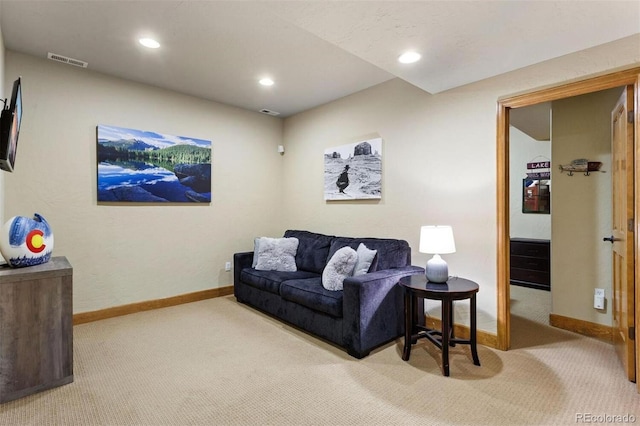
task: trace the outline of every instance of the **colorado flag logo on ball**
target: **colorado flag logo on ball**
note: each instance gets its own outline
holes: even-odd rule
[[[40,215],[35,213],[33,218],[29,218],[21,216],[14,216],[6,222],[0,231],[0,251],[7,262],[13,267],[20,267],[37,265],[49,261],[53,250],[54,242],[53,234],[49,225],[45,219]]]

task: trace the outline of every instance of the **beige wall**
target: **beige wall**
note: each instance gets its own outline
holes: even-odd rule
[[[574,159],[581,158],[602,162],[602,172],[586,176],[582,173],[576,173],[571,177],[555,168],[552,172],[552,264],[552,310],[555,314],[610,326],[612,321],[611,308],[611,295],[612,251],[611,244],[603,242],[602,237],[611,235],[611,112],[622,91],[620,88],[553,102],[552,151],[555,165],[568,164]],[[604,288],[608,302],[605,310],[593,309],[593,296],[595,287]]]
[[[287,146],[284,187],[284,213],[286,221],[295,227],[339,235],[405,238],[413,249],[413,263],[423,266],[430,256],[417,252],[420,225],[452,224],[458,253],[442,256],[449,263],[449,273],[478,281],[482,289],[479,295],[479,328],[490,328],[496,310],[495,289],[495,105],[497,95],[490,93],[464,94],[464,90],[433,96],[399,79],[395,79],[330,104],[285,120],[285,142]],[[323,154],[325,148],[357,141],[373,135],[381,137],[383,141],[382,201],[376,202],[325,202],[323,198]],[[466,125],[470,118],[474,120],[475,126]],[[483,317],[489,320],[482,325]]]
[[[453,226],[457,249],[457,253],[444,256],[451,274],[467,277],[479,282],[478,307],[478,328],[495,333],[497,315],[496,266],[496,103],[499,98],[640,62],[640,35],[543,63],[435,95],[428,94],[407,83],[396,79],[287,119],[285,123],[284,202],[283,216],[288,226],[343,235],[393,237],[406,239],[413,248],[413,264],[424,265],[429,257],[417,251],[420,225],[449,224]],[[377,134],[383,139],[383,192],[381,201],[336,203],[323,201],[323,153],[325,148],[359,140]]]
[[[15,173],[6,176],[5,217],[41,212],[51,223],[57,240],[54,255],[66,255],[74,267],[74,312],[83,312],[232,284],[231,275],[222,269],[235,251],[251,250],[254,235],[280,235],[288,227],[344,235],[406,238],[413,248],[413,264],[425,265],[428,255],[417,253],[419,226],[427,224],[452,224],[458,252],[447,256],[451,273],[476,280],[482,285],[478,298],[479,328],[491,332],[496,330],[496,102],[499,97],[640,62],[640,35],[432,96],[398,79],[283,120],[249,112],[7,51],[6,78],[21,74],[25,80],[24,95],[25,114]],[[96,205],[95,125],[109,124],[208,139],[213,141],[213,202],[206,206],[152,206]],[[375,136],[383,138],[383,192],[381,201],[345,203],[323,201],[323,149]],[[283,157],[275,152],[280,142],[287,147]]]
[[[523,198],[522,179],[526,178],[527,168],[527,163],[539,161],[551,161],[551,141],[537,141],[511,125],[509,137],[510,167],[510,237],[518,238],[551,239],[551,214],[535,214],[522,212],[522,202]]]
[[[224,263],[231,260],[234,252],[252,249],[255,234],[281,234],[280,206],[283,158],[276,151],[282,140],[282,120],[255,112],[250,112],[99,74],[91,71],[7,51],[5,76],[9,79],[22,75],[24,114],[14,174],[6,174],[4,216],[42,214],[52,226],[55,237],[54,256],[66,256],[74,268],[74,312],[84,312],[136,302],[168,297],[232,284],[232,272],[224,272]],[[212,203],[203,205],[98,205],[96,201],[96,128],[99,123],[212,140]]]

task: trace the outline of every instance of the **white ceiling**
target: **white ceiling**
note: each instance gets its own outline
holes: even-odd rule
[[[398,77],[430,93],[436,93],[543,61],[640,33],[640,1],[535,1],[531,0],[481,1],[222,1],[151,0],[143,1],[103,0],[62,1],[0,0],[0,23],[6,49],[45,58],[51,52],[87,62],[92,70],[251,110],[269,109],[288,116]],[[404,65],[397,62],[398,55],[408,49],[419,51],[424,58],[416,64]],[[160,49],[150,50],[138,45],[137,38],[151,35],[163,45]],[[271,87],[258,86],[257,79],[268,75],[277,83]]]

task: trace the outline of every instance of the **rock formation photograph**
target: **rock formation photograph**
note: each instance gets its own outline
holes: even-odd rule
[[[382,155],[382,138],[375,138],[367,140],[326,149],[324,153],[324,200],[332,200],[381,199]]]

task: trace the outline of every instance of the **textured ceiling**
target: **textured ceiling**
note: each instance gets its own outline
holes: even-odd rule
[[[357,1],[131,1],[109,0],[59,1],[1,0],[0,5],[0,22],[6,49],[45,58],[51,52],[88,62],[92,70],[251,110],[269,109],[288,116],[398,77],[430,93],[436,93],[543,61],[640,33],[640,1]],[[398,55],[409,48],[420,52],[424,58],[416,64],[404,65],[397,62]],[[149,50],[137,44],[136,39],[144,35],[155,37],[162,45],[161,49]],[[257,79],[268,75],[277,83],[271,87],[257,86]]]

